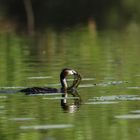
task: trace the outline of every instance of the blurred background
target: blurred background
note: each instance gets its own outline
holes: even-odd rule
[[[0,0],[0,30],[6,31],[27,32],[30,34],[34,32],[44,30],[49,27],[54,27],[58,29],[64,29],[64,28],[82,25],[97,29],[97,30],[110,29],[118,29],[120,30],[128,28],[134,24],[135,26],[139,26],[140,21],[139,17],[140,13],[140,4],[139,0],[119,0],[115,1],[111,0],[66,0],[68,1],[62,0],[39,0],[41,1],[35,0]]]

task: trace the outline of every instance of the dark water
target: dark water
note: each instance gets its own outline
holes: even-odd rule
[[[136,30],[130,30],[123,32],[98,32],[80,28],[61,32],[56,32],[52,30],[48,31],[47,33],[35,38],[19,38],[15,35],[0,35],[0,116],[0,140],[94,140],[140,140],[140,84],[139,86],[140,79],[140,47],[139,32]],[[78,89],[78,96],[74,97],[69,94],[66,99],[59,94],[28,96],[18,92],[14,93],[16,91],[25,87],[40,86],[46,86],[60,88],[59,78],[59,74],[62,68],[67,67],[76,69],[81,74],[83,79]],[[67,106],[63,107],[61,105],[63,99],[67,100]]]

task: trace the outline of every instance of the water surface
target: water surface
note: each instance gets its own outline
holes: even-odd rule
[[[130,31],[120,32],[101,32],[91,31],[87,29],[74,29],[58,32],[51,30],[35,38],[28,39],[11,35],[1,35],[0,38],[0,139],[3,140],[80,140],[126,140],[140,140],[140,94],[140,90],[139,86],[140,80],[140,67],[139,58],[140,46],[139,33]],[[80,72],[83,79],[78,89],[78,97],[74,97],[69,94],[67,98],[61,97],[61,93],[57,94],[50,94],[35,96],[28,96],[17,91],[25,87],[40,86],[46,86],[60,88],[59,75],[61,69],[66,67],[73,68]],[[64,99],[68,103],[61,106]]]

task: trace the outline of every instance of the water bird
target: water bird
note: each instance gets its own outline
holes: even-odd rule
[[[46,93],[59,93],[66,92],[71,90],[75,90],[78,86],[80,84],[81,78],[80,74],[76,71],[72,69],[68,68],[64,68],[64,70],[63,68],[60,74],[60,77],[61,89],[46,87],[34,87],[22,89],[21,88],[20,92],[23,92],[27,94],[31,94]],[[69,75],[73,75],[74,77],[73,81],[71,85],[72,86],[68,86],[67,80],[67,76]]]

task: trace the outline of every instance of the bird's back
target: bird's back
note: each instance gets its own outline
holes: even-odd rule
[[[41,88],[43,87],[31,87],[33,88],[28,88],[20,90],[20,92],[23,92],[27,94],[32,94],[45,93],[58,93],[58,89],[54,88],[45,87]]]

